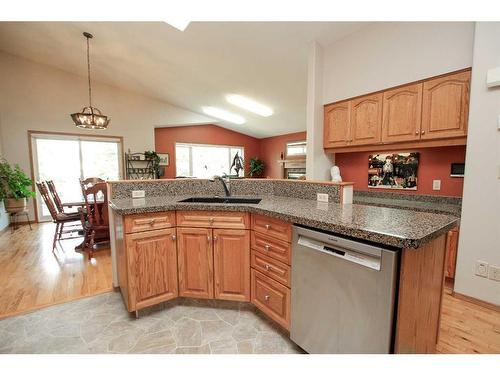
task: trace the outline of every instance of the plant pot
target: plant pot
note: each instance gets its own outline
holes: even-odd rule
[[[25,198],[20,199],[10,198],[6,198],[4,202],[5,206],[5,210],[9,213],[17,213],[26,210],[27,204],[27,199]]]

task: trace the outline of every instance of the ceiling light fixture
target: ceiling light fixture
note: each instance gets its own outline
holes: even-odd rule
[[[273,110],[270,108],[251,99],[241,95],[230,94],[226,96],[226,100],[230,103],[246,110],[264,117],[268,117],[273,114]]]
[[[243,117],[238,115],[218,108],[212,107],[203,107],[202,109],[204,113],[212,117],[214,117],[222,120],[241,125],[245,123],[246,121]]]
[[[183,31],[187,28],[190,23],[190,21],[179,19],[175,19],[173,20],[171,19],[167,21],[164,21],[171,26],[179,30],[179,31]]]
[[[90,69],[89,46],[89,39],[93,38],[93,35],[87,32],[82,33],[86,39],[87,45],[87,60],[88,84],[89,102],[89,106],[84,107],[80,113],[74,113],[70,115],[73,120],[75,125],[80,128],[87,129],[107,129],[110,120],[107,116],[103,115],[99,109],[95,107],[92,107],[92,93],[91,86]]]

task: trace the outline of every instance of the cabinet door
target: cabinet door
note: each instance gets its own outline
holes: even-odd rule
[[[348,145],[350,116],[350,101],[329,105],[324,107],[324,148],[339,147]]]
[[[446,255],[445,276],[450,278],[454,278],[455,274],[456,267],[456,263],[458,244],[459,233],[458,229],[454,229],[449,231],[447,235],[446,248]]]
[[[349,145],[355,146],[356,145],[377,144],[381,142],[382,110],[382,104],[383,94],[381,93],[371,95],[351,100],[350,125],[350,134]]]
[[[250,301],[250,236],[248,230],[213,229],[214,255],[214,268],[215,298],[227,300],[246,301]]]
[[[420,139],[420,134],[422,102],[422,91],[423,83],[407,86],[384,92],[383,99],[383,114],[382,137],[382,142],[390,142],[413,141]]]
[[[426,81],[423,85],[423,99],[421,139],[431,139],[457,137],[462,137],[467,135],[468,110],[469,106],[470,76],[470,71],[468,71]]]
[[[213,279],[213,253],[212,230],[207,228],[177,228],[179,284],[179,296],[198,298],[214,298]]]
[[[177,273],[177,259],[175,235],[175,228],[151,231],[126,235],[129,284],[128,283],[129,301],[129,310],[134,311],[144,307],[174,298],[178,296]]]

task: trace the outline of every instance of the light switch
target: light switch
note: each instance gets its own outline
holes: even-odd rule
[[[433,180],[433,190],[440,190],[441,188],[441,180]]]

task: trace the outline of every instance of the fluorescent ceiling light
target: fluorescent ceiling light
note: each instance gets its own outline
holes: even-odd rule
[[[246,110],[264,117],[268,117],[273,114],[273,110],[270,108],[251,99],[241,95],[231,94],[226,96],[226,100],[230,103]]]
[[[244,124],[246,121],[243,117],[238,115],[218,108],[212,107],[203,107],[202,109],[204,113],[212,117],[213,117],[237,124]]]
[[[175,28],[181,31],[184,31],[190,23],[191,22],[186,20],[180,19],[172,19],[164,22]]]

